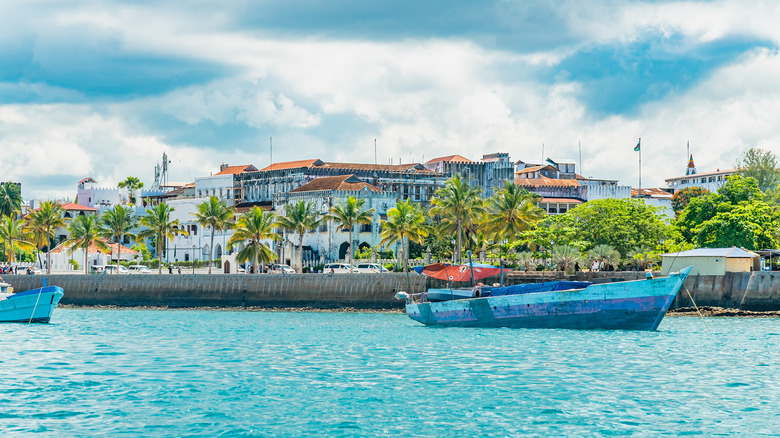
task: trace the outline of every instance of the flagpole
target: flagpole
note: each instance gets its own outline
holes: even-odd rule
[[[639,150],[639,192],[640,198],[642,194],[641,189],[642,191],[641,174],[641,138],[639,138],[639,142],[638,143],[640,147]]]

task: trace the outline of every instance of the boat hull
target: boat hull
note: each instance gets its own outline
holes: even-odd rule
[[[64,294],[63,289],[57,286],[49,286],[41,288],[25,291],[10,295],[5,299],[0,301],[0,322],[25,322],[48,323],[55,308]]]
[[[591,285],[584,289],[561,291],[537,292],[522,294],[433,302],[415,303],[407,300],[406,310],[409,317],[426,325],[474,327],[558,328],[567,329],[601,329],[656,330],[687,276],[690,269],[686,268],[678,274],[656,279]]]

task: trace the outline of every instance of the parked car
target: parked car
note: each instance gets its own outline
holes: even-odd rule
[[[92,274],[102,274],[105,270],[105,266],[99,265],[91,265],[89,271]]]
[[[323,271],[324,274],[350,274],[350,265],[346,263],[329,263],[324,266]],[[362,273],[363,271],[356,267],[353,267],[351,273]]]
[[[271,274],[294,274],[296,273],[294,269],[287,265],[275,264],[268,266],[268,273]]]
[[[129,274],[130,272],[127,268],[121,265],[117,266],[118,265],[107,265],[103,267],[106,274]]]
[[[385,267],[378,263],[361,263],[356,266],[364,273],[382,273],[389,272]]]
[[[141,265],[131,265],[127,268],[131,274],[151,274],[152,272],[147,266]]]

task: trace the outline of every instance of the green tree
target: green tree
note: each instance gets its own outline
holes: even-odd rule
[[[734,175],[727,178],[726,183],[716,192],[703,197],[692,199],[673,224],[687,242],[705,247],[721,247],[736,246],[752,249],[770,248],[777,245],[777,229],[780,224],[778,209],[764,201],[764,194],[760,191],[757,181],[753,178],[744,178],[739,175]]]
[[[171,220],[171,212],[176,210],[163,203],[162,203],[153,207],[146,209],[146,215],[140,219],[139,224],[147,228],[138,233],[138,237],[144,239],[148,237],[156,237],[156,252],[157,256],[160,261],[158,265],[158,273],[162,274],[162,251],[168,240],[173,239],[176,234],[184,235],[188,235],[186,230],[179,228],[180,224],[179,219]]]
[[[462,259],[463,235],[464,229],[470,224],[474,223],[485,211],[480,189],[471,187],[467,179],[462,179],[457,173],[456,176],[446,181],[444,186],[438,189],[431,201],[432,207],[429,213],[440,218],[440,223],[455,232],[457,245],[456,246],[455,262],[460,264]]]
[[[122,241],[125,236],[134,237],[132,230],[136,227],[138,220],[133,214],[131,208],[117,205],[113,209],[107,210],[103,215],[101,219],[101,236],[112,240],[117,243],[117,265],[119,265],[121,260],[121,255]]]
[[[346,203],[338,199],[338,204],[332,207],[327,218],[337,223],[340,230],[348,232],[349,240],[349,255],[348,260],[350,267],[350,272],[352,272],[353,249],[353,232],[355,225],[362,224],[371,224],[375,210],[374,208],[364,210],[365,199],[358,199],[352,196],[348,196]]]
[[[709,194],[709,190],[699,187],[687,187],[675,192],[672,199],[672,207],[676,215],[679,215],[688,204],[691,199],[705,196]]]
[[[23,250],[28,251],[34,249],[33,238],[25,228],[25,224],[23,220],[14,218],[10,216],[0,217],[0,244],[3,248],[3,253],[9,262],[17,261],[16,252]]]
[[[228,207],[225,201],[219,199],[215,196],[210,196],[208,200],[197,205],[197,213],[190,213],[195,217],[198,224],[211,230],[210,243],[210,250],[213,254],[215,232],[232,228],[232,221],[236,212],[232,207]],[[208,273],[212,274],[213,255],[210,254],[209,268]]]
[[[760,190],[765,191],[776,188],[780,182],[780,170],[777,157],[773,152],[755,147],[751,147],[742,154],[735,163],[735,168],[739,169],[740,175],[744,178],[754,178]]]
[[[396,206],[387,212],[388,220],[382,222],[382,230],[381,235],[382,237],[381,246],[389,243],[400,242],[404,252],[403,265],[403,271],[406,272],[408,264],[409,254],[408,242],[413,241],[418,243],[422,243],[428,234],[428,228],[425,222],[425,218],[422,211],[417,204],[412,204],[410,198],[405,201],[397,201]]]
[[[272,212],[264,213],[262,209],[255,206],[248,212],[241,215],[236,224],[234,233],[228,242],[227,249],[231,250],[235,245],[240,243],[244,245],[242,249],[237,254],[236,258],[239,263],[244,263],[251,260],[254,267],[255,273],[260,273],[258,262],[264,263],[273,261],[276,257],[269,247],[262,242],[265,240],[274,240],[278,235],[274,232],[275,222],[275,216]]]
[[[0,217],[5,216],[11,216],[16,211],[20,209],[22,202],[21,192],[19,186],[10,182],[6,182],[0,185]]]
[[[65,240],[64,244],[68,249],[68,254],[71,255],[78,249],[84,250],[84,264],[85,274],[88,274],[88,253],[90,246],[94,245],[98,251],[105,253],[109,252],[109,248],[104,241],[100,239],[100,229],[98,217],[95,215],[79,215],[69,224],[68,229],[70,236]]]
[[[46,270],[47,274],[51,274],[51,257],[52,241],[57,230],[66,226],[66,221],[64,217],[64,211],[60,204],[49,201],[42,203],[40,208],[34,211],[29,215],[28,226],[35,236],[36,248],[47,247],[46,262]]]
[[[634,199],[600,199],[585,203],[574,208],[562,215],[561,222],[576,229],[576,240],[581,241],[584,245],[581,249],[588,250],[602,244],[610,245],[619,252],[623,259],[631,248],[645,245],[650,246],[656,245],[664,236],[667,226],[662,219],[656,213],[660,208],[646,205],[642,200]]]
[[[303,239],[304,235],[307,231],[317,228],[323,219],[317,211],[314,203],[308,203],[303,200],[293,204],[286,204],[284,207],[285,211],[285,215],[277,219],[277,227],[282,228],[290,232],[298,233],[298,245],[299,267],[301,274],[303,267]]]
[[[126,188],[131,192],[130,199],[131,203],[135,204],[135,198],[132,194],[134,191],[142,189],[144,187],[144,183],[138,178],[133,176],[128,176],[125,180],[118,183],[118,188]]]

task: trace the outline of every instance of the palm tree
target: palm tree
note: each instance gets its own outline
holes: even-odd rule
[[[511,246],[522,232],[532,229],[535,224],[544,217],[545,211],[538,207],[533,196],[523,189],[517,186],[512,181],[507,181],[504,187],[495,193],[488,201],[488,210],[484,224],[489,232],[493,234],[495,241],[500,242],[504,241]]]
[[[235,227],[235,231],[228,242],[227,247],[229,251],[236,243],[245,243],[245,246],[238,253],[236,257],[238,263],[242,263],[252,260],[256,274],[261,271],[258,267],[258,262],[264,263],[273,261],[275,255],[268,246],[263,243],[263,240],[273,240],[278,236],[273,230],[275,226],[275,217],[273,213],[264,213],[262,209],[255,206],[248,212],[241,215],[238,220]]]
[[[32,236],[25,230],[24,221],[20,219],[16,219],[10,216],[7,216],[0,219],[0,242],[3,246],[4,255],[6,255],[9,262],[16,262],[16,250],[32,250],[35,245],[31,242]]]
[[[139,232],[137,236],[143,239],[154,236],[156,237],[156,247],[158,259],[158,273],[162,274],[162,251],[164,243],[171,239],[177,234],[188,235],[187,231],[179,228],[179,219],[171,220],[171,213],[175,210],[166,204],[162,203],[150,208],[146,209],[146,215],[141,218],[139,222],[143,226],[147,228]]]
[[[362,224],[371,224],[375,210],[374,208],[363,210],[365,199],[359,199],[348,195],[346,203],[338,199],[338,205],[333,206],[330,210],[330,214],[326,217],[338,223],[338,228],[342,231],[348,231],[349,237],[349,257],[350,273],[352,273],[353,246],[353,242],[352,238],[355,225]]]
[[[569,245],[564,244],[562,245],[555,245],[552,247],[551,254],[552,261],[565,272],[569,272],[571,267],[573,269],[575,263],[581,259],[580,251],[576,248]]]
[[[66,226],[66,221],[63,215],[63,210],[60,204],[49,201],[42,203],[40,208],[31,213],[28,220],[28,227],[35,236],[35,242],[37,249],[47,245],[46,262],[47,260],[46,270],[47,274],[51,274],[51,251],[52,247],[51,242],[55,236],[56,230]]]
[[[484,211],[484,203],[481,197],[481,191],[477,188],[473,188],[469,185],[468,180],[462,180],[458,173],[456,176],[446,181],[445,185],[437,190],[432,201],[431,214],[440,217],[443,224],[448,224],[452,230],[456,232],[457,241],[455,262],[460,264],[461,258],[462,240],[463,230],[466,225],[475,221]]]
[[[122,241],[125,236],[134,236],[131,230],[136,227],[137,219],[133,214],[131,208],[116,205],[113,209],[106,211],[101,218],[101,236],[112,239],[117,245],[117,266],[120,265]]]
[[[0,185],[0,216],[10,216],[21,207],[22,201],[21,192],[18,185],[10,182],[6,182],[1,184]]]
[[[606,266],[617,264],[620,258],[619,252],[610,246],[605,244],[601,244],[596,246],[588,252],[587,257],[589,262],[596,262],[600,265]]]
[[[382,240],[380,244],[384,245],[388,243],[400,242],[404,253],[404,262],[403,269],[406,273],[408,262],[408,241],[414,241],[421,244],[428,234],[428,228],[425,224],[425,218],[421,210],[417,204],[412,204],[410,198],[405,201],[396,201],[396,207],[387,211],[388,220],[382,222]]]
[[[211,229],[210,244],[210,251],[213,251],[214,245],[214,235],[216,231],[228,229],[232,226],[231,222],[235,214],[235,210],[231,207],[228,207],[224,200],[220,200],[215,196],[210,196],[208,200],[197,205],[197,212],[191,214],[196,217],[196,222],[202,226]],[[213,261],[213,257],[210,253],[209,269],[208,273],[211,274]]]
[[[314,203],[307,203],[301,199],[297,204],[285,204],[285,216],[277,218],[276,226],[298,234],[299,240],[298,246],[299,258],[299,266],[302,273],[302,255],[303,239],[304,233],[317,227],[323,220],[316,211]]]
[[[95,215],[79,215],[72,221],[68,227],[70,237],[65,240],[64,244],[68,248],[68,254],[71,255],[78,249],[84,250],[84,264],[85,274],[88,274],[88,255],[89,247],[93,245],[101,252],[106,253],[110,251],[110,249],[103,240],[100,239],[100,229],[98,217]]]

